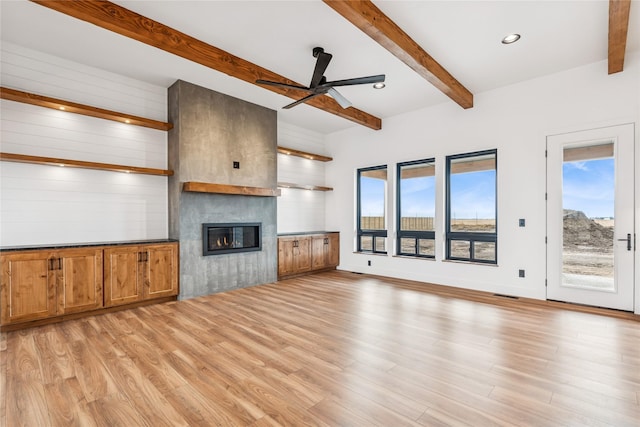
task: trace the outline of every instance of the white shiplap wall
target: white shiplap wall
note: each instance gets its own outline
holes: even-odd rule
[[[0,162],[0,245],[4,246],[132,240],[166,238],[168,234],[167,178],[163,177],[50,166]],[[163,169],[167,168],[167,136],[165,132],[9,101],[1,100],[1,117],[0,150],[4,152]],[[166,89],[4,42],[1,48],[1,82],[2,86],[163,121],[167,118]]]
[[[325,230],[325,192],[283,188],[282,193],[278,200],[278,233],[316,231]],[[325,167],[326,163],[278,153],[278,181],[309,185],[325,186]],[[286,123],[278,122],[278,145],[312,153],[326,155],[323,135]]]

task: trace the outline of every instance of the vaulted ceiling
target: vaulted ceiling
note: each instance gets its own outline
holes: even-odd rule
[[[503,86],[607,59],[609,54],[619,62],[610,61],[609,67],[619,67],[621,54],[640,51],[640,1],[632,1],[625,49],[620,48],[624,33],[609,34],[609,1],[375,1],[371,4],[322,1],[113,1],[112,11],[124,8],[132,16],[141,15],[163,25],[171,31],[187,39],[196,52],[203,46],[210,46],[224,58],[233,60],[233,66],[211,67],[209,53],[198,62],[184,58],[185,47],[175,46],[174,52],[159,45],[158,34],[141,26],[139,33],[148,32],[149,41],[117,28],[117,20],[102,24],[89,16],[91,7],[74,7],[81,16],[73,17],[36,3],[52,2],[0,1],[2,40],[165,87],[180,79],[278,110],[281,120],[327,134],[360,123],[373,128],[387,117],[446,101],[456,108],[470,108],[475,94]],[[301,105],[289,110],[280,110],[292,99],[251,83],[254,78],[283,78],[308,86],[316,60],[311,53],[314,46],[320,46],[334,55],[325,75],[332,80],[386,73],[386,89],[376,91],[369,85],[344,87],[339,89],[355,106],[345,112],[329,97],[317,97],[317,105]],[[503,45],[500,40],[509,33],[521,33],[521,41],[511,45]],[[613,39],[614,52],[609,53],[608,36]],[[234,69],[245,72],[233,78]]]

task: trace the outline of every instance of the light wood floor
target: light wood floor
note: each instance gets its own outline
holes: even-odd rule
[[[382,426],[507,425],[532,426],[585,425],[640,426],[640,322],[497,298],[498,305],[469,300],[463,291],[457,299],[448,296],[457,292],[433,286],[342,272],[330,272],[216,295],[146,307],[2,334],[0,375],[0,410],[2,425],[11,426],[273,426]]]

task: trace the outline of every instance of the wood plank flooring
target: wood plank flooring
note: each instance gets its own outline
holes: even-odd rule
[[[640,426],[640,322],[506,299],[497,304],[469,300],[470,293],[420,283],[341,272],[330,272],[199,298],[144,307],[13,332],[0,334],[0,425],[5,426],[379,426]]]

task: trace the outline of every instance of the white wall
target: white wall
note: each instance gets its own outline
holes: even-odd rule
[[[627,56],[624,73],[608,76],[605,61],[476,95],[473,109],[464,110],[452,102],[383,120],[383,129],[375,132],[358,126],[327,136],[327,148],[334,161],[327,165],[327,185],[335,188],[327,196],[326,227],[341,231],[341,269],[403,278],[493,292],[541,299],[545,299],[545,136],[559,132],[593,128],[606,124],[640,122],[640,56]],[[355,177],[357,168],[385,164],[389,166],[388,225],[395,224],[394,202],[395,172],[396,162],[435,157],[437,164],[437,208],[441,220],[436,222],[437,260],[408,259],[392,256],[393,249],[385,256],[355,253]],[[444,161],[446,155],[498,148],[498,266],[443,261],[444,245]],[[637,288],[636,307],[640,313],[640,284]],[[526,218],[526,228],[518,228],[518,218]],[[518,278],[518,269],[526,270],[526,278]],[[391,246],[393,242],[393,227],[388,226]],[[640,203],[640,191],[636,188],[637,200]],[[372,260],[372,266],[367,268],[367,260]],[[636,220],[640,225],[640,209]],[[638,137],[636,133],[636,148],[638,152]]]
[[[163,177],[49,166],[0,162],[0,245],[5,246],[167,238],[167,178]],[[6,100],[1,100],[1,152],[165,169],[167,165],[167,137],[166,132],[104,120]],[[1,49],[2,68],[0,76],[2,86],[157,120],[165,121],[167,116],[166,89],[4,42]]]
[[[320,231],[325,230],[325,192],[286,188],[281,188],[282,193],[277,202],[278,216],[278,233],[314,231]],[[284,154],[278,154],[278,182],[285,182],[308,185],[325,186],[325,162],[316,161]],[[287,123],[278,122],[278,146],[295,149],[316,154],[326,155],[326,149],[322,135]]]

